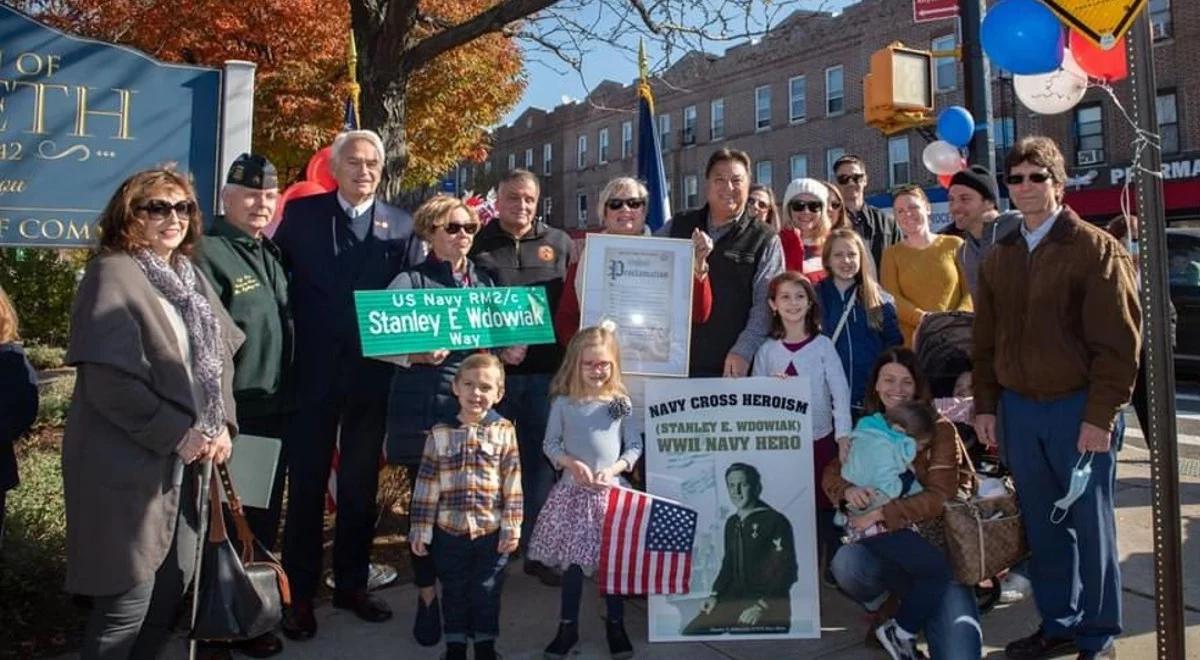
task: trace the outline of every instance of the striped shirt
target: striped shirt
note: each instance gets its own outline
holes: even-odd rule
[[[428,435],[412,498],[410,539],[428,544],[432,541],[434,523],[447,533],[474,539],[501,530],[501,539],[519,539],[523,510],[519,455],[515,429],[511,422],[492,412],[478,425],[455,427],[439,423]]]

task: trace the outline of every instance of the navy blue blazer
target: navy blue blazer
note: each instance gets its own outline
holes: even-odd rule
[[[349,221],[334,192],[291,200],[273,239],[280,249],[289,273],[289,297],[293,311],[295,338],[295,357],[294,368],[299,404],[323,401],[338,382],[365,388],[376,386],[386,391],[391,366],[375,360],[362,359],[353,296],[353,290],[386,289],[396,275],[422,262],[426,251],[424,242],[413,233],[413,220],[407,212],[378,200],[374,204],[371,240],[367,241],[365,257],[357,265],[359,272],[351,286],[339,279],[334,249],[335,222]],[[337,367],[350,361],[341,372]]]
[[[13,488],[18,484],[17,468],[13,445],[30,427],[35,420],[38,407],[37,377],[20,344],[14,343],[0,344],[0,422],[0,493]]]

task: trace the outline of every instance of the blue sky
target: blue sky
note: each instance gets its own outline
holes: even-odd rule
[[[585,97],[589,91],[606,78],[625,84],[637,76],[636,54],[601,43],[588,46],[591,50],[583,60],[582,74],[545,53],[527,51],[526,64],[528,83],[524,96],[504,120],[506,124],[514,120],[529,107],[534,106],[549,110],[563,102],[564,95],[576,99]],[[606,15],[605,2],[595,2],[571,13],[569,17],[581,23],[600,25],[602,29],[621,19],[614,15]],[[778,23],[793,9],[820,9],[828,11],[836,11],[858,0],[800,0],[775,16],[773,23]],[[660,45],[647,41],[647,49],[652,71],[656,68],[662,68],[662,49]],[[752,19],[760,30],[765,23],[769,4],[756,0]],[[720,54],[739,42],[711,42],[706,51]],[[686,51],[676,50],[673,54],[673,61],[683,56]],[[714,5],[722,0],[707,0]],[[772,3],[777,9],[781,3]],[[629,45],[636,49],[636,42]]]

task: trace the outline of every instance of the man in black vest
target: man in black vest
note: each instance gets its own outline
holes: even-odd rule
[[[877,207],[865,205],[865,190],[868,184],[865,162],[858,155],[848,154],[836,160],[833,168],[837,186],[842,194],[845,208],[855,230],[863,239],[870,251],[878,273],[884,249],[900,240],[901,235],[893,219]]]
[[[324,496],[335,444],[340,440],[340,460],[337,487],[337,523],[333,551],[334,607],[352,610],[365,621],[380,622],[392,617],[387,604],[367,592],[370,547],[374,535],[379,459],[385,431],[387,395],[393,366],[388,363],[362,357],[353,296],[355,290],[385,289],[398,273],[421,262],[425,244],[413,234],[410,214],[375,199],[385,157],[381,139],[374,132],[358,130],[341,133],[333,142],[331,168],[338,185],[337,191],[289,201],[274,239],[281,249],[290,272],[289,292],[295,321],[295,369],[298,410],[284,439],[290,476],[283,562],[291,582],[292,605],[284,621],[283,632],[293,639],[310,639],[317,630],[312,605],[321,571]]]
[[[670,237],[690,239],[699,233],[712,237],[713,249],[708,259],[713,297],[712,314],[707,323],[692,325],[689,375],[693,377],[738,377],[747,375],[754,354],[767,337],[770,325],[767,291],[770,280],[783,270],[782,248],[777,233],[764,223],[757,222],[748,207],[750,157],[743,151],[724,148],[712,154],[706,166],[706,204],[702,208],[679,212],[661,232]]]

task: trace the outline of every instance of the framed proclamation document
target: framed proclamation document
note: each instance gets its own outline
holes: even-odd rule
[[[693,280],[693,245],[690,240],[637,236],[590,234],[587,238],[579,271],[582,275],[579,295],[581,311],[581,327],[594,326],[607,319],[616,323],[623,373],[662,376],[688,376]]]

